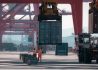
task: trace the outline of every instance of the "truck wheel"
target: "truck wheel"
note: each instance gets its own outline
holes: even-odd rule
[[[96,59],[96,63],[98,64],[98,59]]]
[[[89,64],[91,63],[91,59],[90,58],[86,58],[85,56],[85,60],[84,63]]]
[[[30,59],[28,60],[27,61],[28,66],[29,65],[33,64],[32,63]]]

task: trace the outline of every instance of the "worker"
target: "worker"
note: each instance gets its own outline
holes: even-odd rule
[[[38,48],[37,52],[38,54],[38,58],[39,62],[41,62],[42,56],[42,48]]]
[[[33,56],[36,57],[36,50],[37,49],[33,48]]]

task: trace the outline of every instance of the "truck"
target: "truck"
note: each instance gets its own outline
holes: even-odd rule
[[[91,60],[96,60],[96,63],[98,63],[98,37],[97,38],[94,34],[97,34],[97,37],[98,35],[97,33],[98,33],[98,0],[93,0],[93,2],[89,3],[89,8],[90,6],[89,13],[89,29],[88,33],[80,33],[77,38],[77,42],[76,40],[78,47],[78,51],[79,63],[90,63],[93,61]]]
[[[96,60],[96,63],[98,63],[98,43],[96,43],[96,37],[94,40],[94,36],[93,38],[92,34],[88,33],[82,33],[78,35],[78,49],[79,47],[78,51],[79,63],[90,63],[93,61],[91,60]],[[97,41],[98,41],[98,40],[97,39]]]

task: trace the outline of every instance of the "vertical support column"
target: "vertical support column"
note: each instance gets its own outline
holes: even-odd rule
[[[0,48],[2,44],[2,27],[0,30]],[[0,2],[0,19],[2,16],[2,4]],[[2,24],[1,22],[0,25]]]
[[[73,17],[74,27],[75,35],[79,35],[77,34],[82,33],[82,0],[74,0],[76,1],[72,0],[71,2],[72,10]]]
[[[37,48],[37,31],[33,31],[33,38],[34,42],[32,43],[34,43],[34,47]]]
[[[2,33],[0,31],[0,45],[2,42]]]
[[[37,31],[33,30],[31,30],[33,31],[29,33],[29,35],[31,39],[30,40],[32,39],[32,44],[33,42],[32,47],[32,48],[36,48],[37,50]]]
[[[0,50],[4,49],[2,47],[2,33],[0,31]]]
[[[39,4],[33,4],[34,8],[34,11],[35,15],[34,20],[38,20],[38,17],[37,19],[38,16],[35,16],[39,14]],[[39,27],[36,27],[40,25],[39,24],[38,22],[35,23],[37,24],[34,29],[36,31],[35,35],[36,33],[36,39],[33,40],[36,40],[36,47],[38,47],[38,39]]]
[[[6,24],[2,21],[0,23],[0,46],[2,43],[2,36],[5,30],[5,28]],[[0,3],[0,20],[4,19],[2,17],[3,13],[2,9],[3,11],[2,3]]]
[[[36,16],[37,15],[39,14],[39,4],[33,4],[34,8],[34,12]]]
[[[30,36],[32,40],[32,41],[33,45],[32,43],[32,48],[35,48],[34,43],[34,31],[32,31],[31,33],[30,31]]]
[[[72,11],[73,19],[74,27],[75,37],[76,35],[75,40],[75,46],[76,44],[75,49],[78,49],[77,36],[79,33],[82,33],[82,2],[84,1],[80,0],[74,0],[76,1],[73,0],[70,2],[72,7]]]

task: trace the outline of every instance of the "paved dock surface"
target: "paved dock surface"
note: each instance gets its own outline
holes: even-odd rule
[[[30,65],[30,66],[26,64],[23,63],[19,58],[19,52],[0,52],[0,70],[51,70],[49,69],[53,70],[51,69],[56,70],[98,70],[98,64],[94,63],[90,64],[79,64],[78,61],[77,55],[73,53],[69,53],[69,55],[67,56],[55,56],[55,55],[50,53],[46,54],[43,55],[43,57],[42,62],[41,62],[36,65]]]

